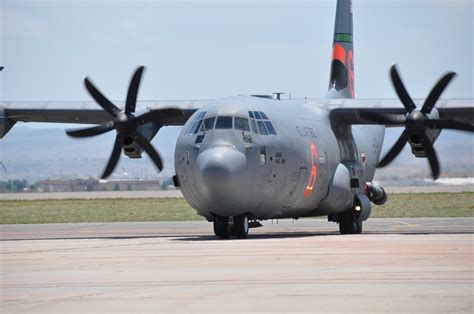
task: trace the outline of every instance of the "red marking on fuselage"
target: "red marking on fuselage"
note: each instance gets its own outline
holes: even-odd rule
[[[348,64],[347,64],[349,80],[349,86],[351,97],[353,98],[355,97],[354,82],[354,78],[353,65],[354,67],[353,60],[353,54],[352,50],[349,50],[348,57]]]
[[[335,44],[333,48],[333,60],[338,60],[344,64],[345,66],[346,62],[346,52],[343,46],[339,44]]]
[[[310,178],[304,194],[305,198],[308,198],[313,190],[314,186],[315,186],[317,170],[316,165],[316,160],[317,152],[314,143],[310,143],[311,159],[311,169]]]

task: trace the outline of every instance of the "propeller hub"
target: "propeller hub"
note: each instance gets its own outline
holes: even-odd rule
[[[405,120],[406,127],[412,132],[415,133],[424,131],[426,128],[426,123],[424,122],[428,121],[428,117],[420,111],[418,110],[414,110],[408,114]]]
[[[126,113],[122,111],[118,115],[114,121],[114,124],[117,131],[122,134],[129,134],[133,132],[137,127],[137,122],[134,115],[130,113]]]

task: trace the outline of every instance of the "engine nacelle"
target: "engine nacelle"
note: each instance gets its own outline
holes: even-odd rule
[[[420,137],[416,135],[413,135],[409,137],[408,142],[411,148],[412,152],[415,156],[416,157],[422,158],[426,157],[426,153],[423,147],[421,137]],[[425,132],[432,144],[436,141],[442,130],[438,129],[427,129]],[[434,120],[439,118],[439,114],[438,109],[434,108],[428,116],[430,119],[434,119]]]
[[[377,205],[382,205],[386,202],[388,197],[385,191],[382,187],[375,184],[371,182],[367,182],[366,185],[366,194],[370,201]]]
[[[143,150],[135,141],[131,136],[125,136],[124,141],[124,154],[130,158],[141,158]],[[147,140],[151,141],[158,131],[159,131],[160,127],[154,123],[149,123],[142,126],[138,127],[137,132],[144,136]]]

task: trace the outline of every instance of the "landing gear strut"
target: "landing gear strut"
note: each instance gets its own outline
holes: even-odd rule
[[[243,239],[247,238],[249,229],[249,220],[247,215],[244,214],[239,216],[233,217],[218,216],[214,216],[213,225],[215,235],[222,239],[228,239],[231,235],[235,235],[235,237],[239,239]]]

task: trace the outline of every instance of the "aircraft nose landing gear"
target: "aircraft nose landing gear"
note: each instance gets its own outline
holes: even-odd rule
[[[219,216],[215,215],[213,222],[214,231],[215,235],[222,239],[227,239],[231,236],[234,236],[239,239],[243,239],[247,238],[249,229],[249,220],[247,215],[244,214],[239,216],[233,217]]]

